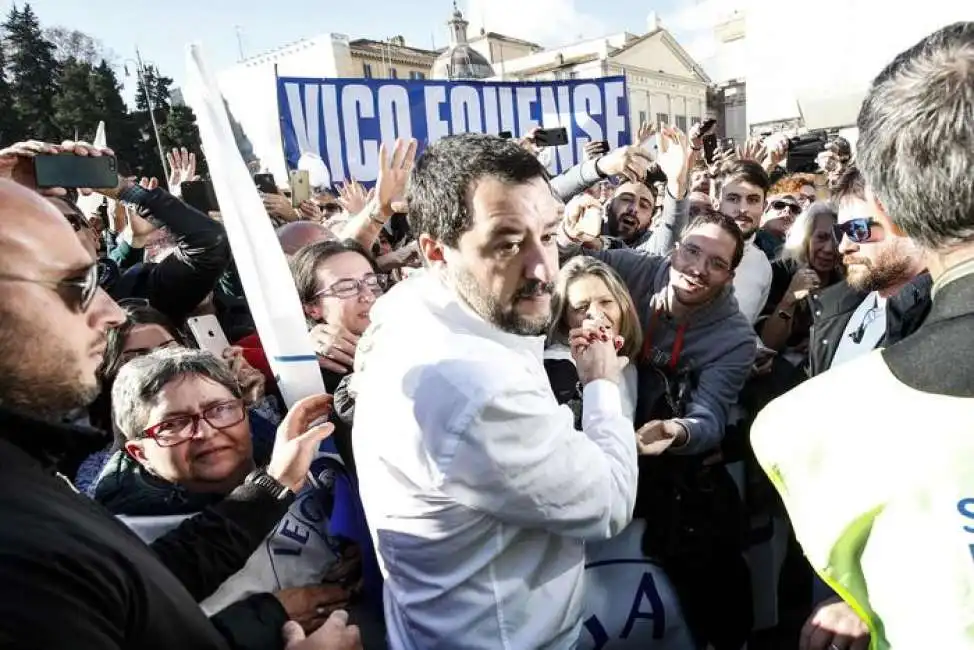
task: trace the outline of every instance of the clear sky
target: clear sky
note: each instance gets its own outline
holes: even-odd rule
[[[336,0],[143,0],[29,0],[44,27],[59,25],[82,31],[98,39],[114,53],[120,80],[127,85],[125,97],[132,98],[134,78],[126,79],[122,66],[126,59],[134,58],[137,45],[145,61],[153,63],[179,86],[184,76],[184,46],[191,42],[201,42],[212,67],[219,70],[239,60],[238,28],[244,56],[252,56],[299,39],[329,32],[344,33],[353,38],[385,38],[402,34],[408,44],[422,47],[447,45],[447,23],[452,9],[452,0],[359,0],[347,3]],[[648,13],[654,9],[682,43],[693,50],[697,39],[710,33],[705,23],[739,2],[735,0],[658,0],[652,3],[636,0],[462,0],[458,3],[471,23],[471,33],[483,23],[487,29],[550,45],[626,30],[636,33],[644,33]],[[12,4],[11,0],[0,0],[0,10],[5,16]]]

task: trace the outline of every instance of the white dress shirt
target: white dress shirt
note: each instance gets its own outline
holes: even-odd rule
[[[359,343],[351,392],[358,397],[352,438],[364,507],[385,580],[385,605],[389,644],[393,650],[574,648],[582,626],[585,541],[607,539],[622,531],[631,519],[637,480],[636,447],[632,424],[621,413],[619,387],[609,380],[593,381],[583,389],[583,432],[574,431],[571,410],[556,404],[542,362],[544,337],[523,337],[503,332],[474,314],[433,270],[412,275],[379,300],[371,313],[372,324]]]
[[[835,352],[830,368],[834,368],[851,360],[869,353],[877,347],[885,334],[886,328],[886,308],[887,300],[874,291],[866,296],[849,319]]]
[[[741,262],[736,270],[733,283],[734,291],[740,310],[752,325],[756,322],[768,299],[772,277],[771,265],[765,253],[754,245],[753,235],[745,244],[743,256]]]

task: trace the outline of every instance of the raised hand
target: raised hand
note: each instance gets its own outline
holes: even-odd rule
[[[333,398],[327,394],[319,394],[302,399],[294,404],[278,428],[270,462],[266,473],[296,494],[303,486],[312,461],[320,443],[334,431],[334,425],[328,422],[319,423],[331,413]]]
[[[679,128],[664,126],[658,136],[659,146],[659,154],[657,162],[660,168],[666,176],[669,191],[676,198],[681,199],[686,192],[688,182],[690,158],[690,147],[688,138]]]
[[[362,185],[355,180],[341,184],[338,189],[339,193],[338,202],[349,215],[356,215],[363,211],[368,203],[374,195],[374,190],[367,191]]]
[[[379,171],[375,194],[381,216],[388,219],[396,212],[405,212],[404,200],[407,182],[414,163],[418,144],[415,139],[405,140],[397,139],[390,156],[384,143],[380,145],[379,154]]]
[[[196,174],[196,165],[197,163],[195,153],[191,153],[184,147],[180,149],[174,148],[166,154],[166,158],[169,165],[170,171],[168,182],[169,192],[174,196],[181,197],[181,184],[188,181],[199,180],[200,177]]]

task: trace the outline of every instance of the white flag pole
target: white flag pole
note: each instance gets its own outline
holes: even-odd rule
[[[237,148],[220,90],[204,63],[200,46],[190,45],[187,52],[187,95],[196,114],[203,148],[237,267],[262,344],[287,406],[304,397],[325,392],[316,356],[309,336],[300,301],[285,257],[250,174]]]

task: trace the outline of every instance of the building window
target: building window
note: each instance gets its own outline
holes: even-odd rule
[[[369,79],[373,78],[372,66],[368,63],[363,63],[363,72],[364,78]]]
[[[679,115],[675,117],[677,129],[678,128],[686,134],[687,128],[687,121],[686,116]]]
[[[394,79],[398,79],[398,73],[396,68],[390,68],[390,78]]]
[[[669,125],[669,115],[665,113],[657,113],[656,119],[658,124],[663,125]]]
[[[410,72],[409,74],[409,78],[413,80],[421,80],[426,78],[424,73],[420,72]]]
[[[639,111],[639,120],[637,125],[637,129],[638,128],[647,123],[647,112],[645,111]]]
[[[573,80],[577,79],[578,77],[578,73],[573,70],[568,73],[568,79]]]

